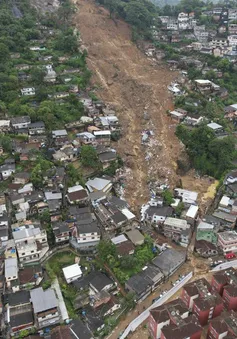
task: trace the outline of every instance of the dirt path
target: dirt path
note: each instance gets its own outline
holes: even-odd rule
[[[79,29],[83,43],[88,51],[88,64],[93,73],[93,83],[98,86],[97,96],[114,107],[123,127],[123,136],[117,144],[117,150],[121,155],[129,169],[125,190],[125,196],[134,210],[146,201],[149,195],[146,181],[159,179],[162,183],[167,179],[171,185],[176,183],[177,179],[176,172],[176,162],[180,149],[180,144],[174,135],[174,128],[166,115],[166,110],[174,108],[166,86],[175,79],[176,73],[172,72],[162,65],[154,65],[131,41],[131,31],[127,24],[119,20],[114,21],[110,19],[107,11],[103,8],[97,6],[93,0],[74,0],[79,10],[75,16],[74,23]],[[154,135],[150,140],[150,146],[141,145],[141,132],[145,129],[153,130]],[[144,111],[148,112],[149,120],[144,120]],[[145,157],[150,158],[146,162]]]

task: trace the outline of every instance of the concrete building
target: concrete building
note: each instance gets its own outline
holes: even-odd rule
[[[181,235],[182,232],[190,229],[190,225],[188,224],[186,220],[168,217],[165,221],[163,225],[163,229],[164,233],[165,236],[173,239],[179,242]]]
[[[152,309],[150,312],[148,323],[149,332],[152,338],[156,339],[160,339],[162,334],[162,330],[165,326],[166,328],[171,324],[176,323],[179,321],[181,321],[189,316],[189,311],[182,300],[180,299],[176,299],[172,301]]]
[[[224,253],[233,252],[237,251],[237,232],[235,231],[227,231],[219,233],[218,234],[218,244]]]
[[[51,326],[57,324],[61,322],[61,318],[58,305],[58,301],[55,294],[54,290],[52,289],[43,290],[42,287],[40,287],[30,291],[30,298],[33,308],[35,321],[38,329],[40,329]]]
[[[195,299],[199,298],[200,294],[202,289],[206,291],[207,289],[210,293],[211,289],[211,286],[206,279],[202,278],[200,279],[195,281],[187,284],[183,287],[181,295],[181,298],[190,311],[191,310],[193,309],[194,301]]]
[[[218,228],[214,225],[203,221],[202,220],[198,226],[197,225],[196,240],[203,240],[208,241],[214,244],[218,243],[217,242],[217,234]]]
[[[75,280],[76,280],[82,277],[82,272],[80,266],[78,264],[74,264],[69,266],[68,266],[64,268],[63,267],[63,271],[64,277],[68,284]]]
[[[163,273],[166,278],[170,276],[185,262],[186,258],[186,253],[184,252],[179,251],[179,252],[173,249],[167,249],[164,251],[155,258],[151,262],[160,269]]]

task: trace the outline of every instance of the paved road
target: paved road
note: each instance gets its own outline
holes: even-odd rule
[[[214,272],[226,269],[233,267],[233,268],[237,268],[237,260],[233,260],[233,261],[226,262],[219,265],[212,269],[211,272]]]

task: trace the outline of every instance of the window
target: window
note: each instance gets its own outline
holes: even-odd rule
[[[86,238],[83,238],[83,240],[86,240]]]
[[[95,237],[92,237],[92,239],[95,239]]]
[[[46,241],[45,237],[43,240],[42,238],[42,242]]]
[[[17,276],[13,276],[13,279],[17,278],[15,277]]]
[[[20,254],[23,255],[25,255],[25,253]]]
[[[34,253],[34,250],[32,250],[31,253]]]

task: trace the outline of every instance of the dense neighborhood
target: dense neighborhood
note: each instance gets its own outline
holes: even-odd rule
[[[179,186],[171,187],[168,182],[150,187],[150,199],[135,211],[124,198],[125,189],[123,160],[117,151],[117,141],[125,134],[115,108],[97,98],[96,89],[90,83],[90,73],[86,64],[87,52],[76,29],[71,29],[70,17],[76,9],[66,1],[56,5],[57,13],[51,1],[46,6],[46,12],[42,16],[24,0],[19,4],[0,4],[0,32],[2,38],[0,45],[1,78],[0,83],[0,274],[1,303],[0,312],[2,338],[55,339],[63,338],[82,339],[103,338],[109,335],[124,317],[141,304],[149,316],[147,326],[151,338],[200,339],[205,326],[207,332],[205,338],[236,338],[237,274],[234,268],[222,269],[237,257],[237,205],[236,136],[237,96],[230,73],[236,72],[237,49],[237,9],[221,7],[203,10],[201,18],[197,19],[194,12],[158,16],[158,24],[152,27],[153,41],[145,49],[145,54],[156,62],[163,58],[168,66],[178,74],[177,81],[166,88],[173,97],[175,109],[163,113],[169,116],[171,124],[177,124],[176,133],[190,157],[190,166],[195,168],[198,176],[209,175],[210,184],[219,179],[214,202],[207,208],[201,204],[199,192]],[[209,280],[202,278],[184,284],[190,272],[181,270],[191,260],[190,255],[208,263],[208,268],[216,270]],[[174,300],[164,299],[170,292],[162,287],[168,283],[173,288],[182,287],[180,298]],[[155,138],[151,129],[143,131],[140,143],[145,146]],[[152,309],[146,310],[145,301],[154,294]],[[213,16],[212,29],[200,23]],[[182,47],[173,45],[181,41]],[[176,57],[180,50],[183,57]],[[202,59],[207,55],[213,59]],[[179,277],[173,281],[175,273]]]

